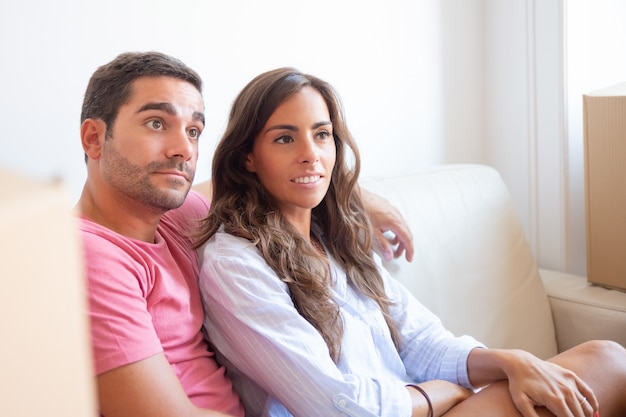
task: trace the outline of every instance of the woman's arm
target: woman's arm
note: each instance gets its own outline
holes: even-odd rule
[[[413,408],[411,417],[426,417],[431,415],[430,412],[432,409],[432,416],[437,417],[441,416],[455,405],[466,399],[474,393],[470,390],[447,381],[439,380],[432,380],[417,385],[422,391],[418,390],[415,386],[411,385],[407,386],[411,397]]]
[[[402,348],[400,354],[408,375],[413,381],[445,380],[469,388],[476,387],[470,380],[467,370],[467,359],[470,353],[477,347],[485,347],[482,343],[467,335],[457,336],[445,328],[440,319],[414,296],[402,283],[390,276],[389,272],[382,267],[380,259],[376,258],[385,288],[385,292],[392,303],[390,307],[390,315],[400,335]]]

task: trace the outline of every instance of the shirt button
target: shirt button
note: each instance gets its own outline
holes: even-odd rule
[[[342,399],[338,401],[337,405],[341,408],[345,408],[346,406],[346,400]]]

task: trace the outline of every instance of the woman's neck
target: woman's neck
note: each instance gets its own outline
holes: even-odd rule
[[[321,241],[314,233],[310,233],[310,242],[314,248],[318,251],[318,253],[324,256],[326,256],[326,252],[322,242]]]
[[[286,213],[282,213],[287,221],[307,240],[310,242],[311,230],[311,213],[310,211],[306,214],[303,213],[298,215]]]

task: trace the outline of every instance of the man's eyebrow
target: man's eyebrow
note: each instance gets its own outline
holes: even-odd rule
[[[170,103],[166,102],[149,102],[144,105],[138,109],[137,113],[150,110],[158,110],[163,111],[171,115],[176,115],[177,111],[175,107]],[[193,120],[198,121],[205,125],[205,117],[204,113],[195,111],[192,116]]]
[[[201,122],[204,127],[205,124],[205,117],[204,113],[200,112],[194,112],[192,117],[194,121],[195,120]]]
[[[153,110],[160,110],[165,112],[171,115],[176,115],[177,113],[176,109],[171,103],[163,102],[150,102],[145,104],[140,108],[138,109],[137,113],[140,113],[144,111]]]

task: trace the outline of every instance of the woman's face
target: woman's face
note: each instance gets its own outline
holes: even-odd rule
[[[319,205],[328,190],[336,158],[336,150],[333,135],[333,129],[327,105],[318,90],[311,87],[306,87],[293,95],[278,106],[254,141],[253,150],[247,155],[246,168],[257,175],[261,183],[277,202],[282,213],[289,219],[296,222],[304,216],[310,216],[311,209]]]

